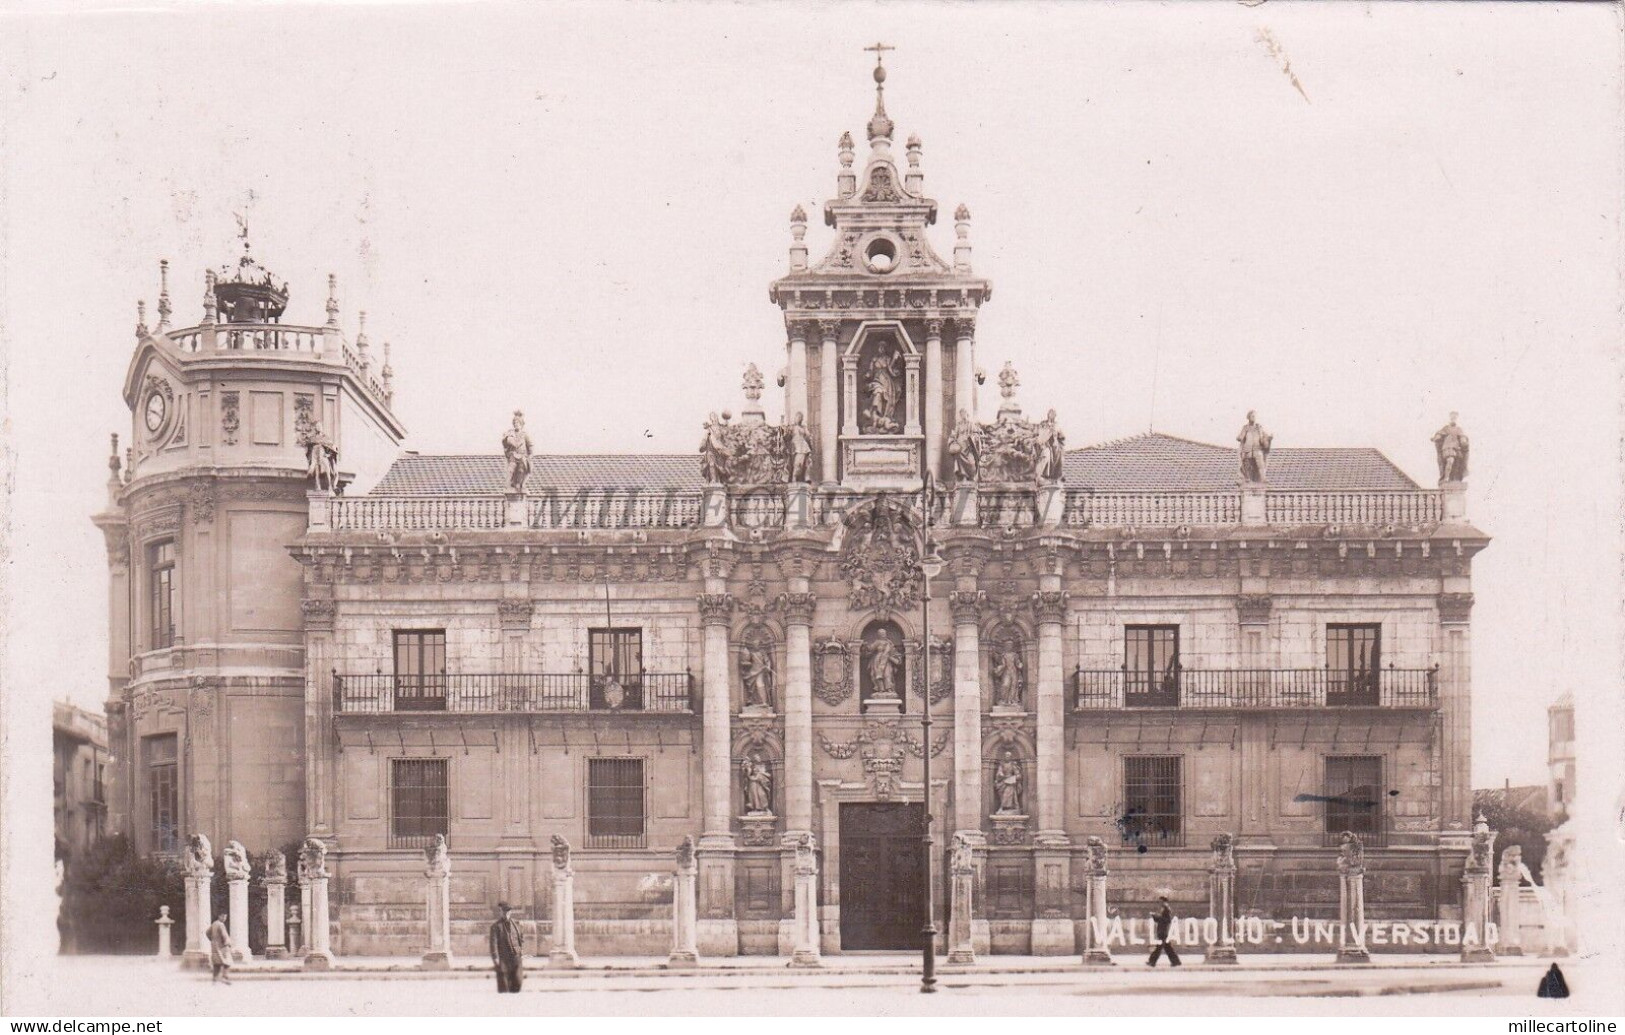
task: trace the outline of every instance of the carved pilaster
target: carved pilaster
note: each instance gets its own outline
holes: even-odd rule
[[[1256,625],[1267,624],[1272,613],[1273,597],[1267,594],[1244,594],[1237,597],[1237,610],[1239,623],[1243,625]]]
[[[954,618],[955,625],[978,624],[988,604],[987,593],[979,591],[956,591],[949,594],[949,602]]]
[[[1063,591],[1039,591],[1032,594],[1030,604],[1039,624],[1060,624],[1064,622],[1068,613],[1069,595]]]
[[[193,482],[190,488],[188,503],[188,508],[194,523],[213,523],[215,508],[215,500],[209,486],[201,482]]]
[[[810,626],[817,599],[815,594],[808,592],[802,593],[787,593],[779,595],[775,602],[775,609],[783,613],[786,623],[793,625]]]
[[[502,628],[506,631],[524,631],[530,629],[534,608],[533,603],[528,600],[503,600],[498,603],[498,612]]]
[[[301,600],[301,609],[304,621],[304,626],[307,631],[333,631],[336,608],[335,601],[328,599],[316,599],[309,598]]]
[[[1469,621],[1475,595],[1468,593],[1441,593],[1438,598],[1438,606],[1440,621],[1446,623],[1465,623]]]
[[[732,595],[727,593],[715,594],[705,593],[698,596],[697,601],[703,624],[710,625],[726,625],[730,624],[735,601]]]

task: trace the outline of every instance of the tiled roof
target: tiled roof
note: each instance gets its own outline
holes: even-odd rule
[[[1069,488],[1132,492],[1181,491],[1188,492],[1222,491],[1235,489],[1238,477],[1236,449],[1189,441],[1157,432],[1069,451],[1064,460],[1064,479]],[[526,485],[529,493],[631,488],[697,490],[702,486],[698,455],[538,455]],[[1379,451],[1371,448],[1282,448],[1271,451],[1268,468],[1270,488],[1281,490],[1411,490],[1419,487]],[[409,453],[399,457],[372,492],[378,495],[500,495],[507,485],[504,458],[493,455],[432,456]]]
[[[1067,452],[1062,472],[1067,487],[1108,491],[1222,491],[1235,489],[1239,477],[1237,453],[1234,446],[1217,446],[1153,432]],[[1376,448],[1303,448],[1283,447],[1272,450],[1268,460],[1268,482],[1271,489],[1290,491],[1369,490],[1413,490],[1420,487]]]

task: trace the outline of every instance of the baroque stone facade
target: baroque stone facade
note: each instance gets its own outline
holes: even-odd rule
[[[1239,451],[1156,434],[1066,450],[1059,414],[1028,420],[1006,364],[993,421],[979,421],[977,346],[992,285],[972,270],[969,208],[957,206],[951,259],[934,250],[919,139],[898,148],[878,93],[865,158],[842,136],[828,252],[812,259],[804,210],[792,213],[788,272],[769,289],[786,322],[783,423],[768,424],[754,366],[739,419],[712,417],[695,455],[639,457],[634,485],[614,465],[565,456],[393,456],[404,432],[337,320],[306,330],[249,321],[144,335],[128,381],[140,455],[115,474],[102,524],[112,561],[116,661],[110,706],[125,798],[114,813],[143,847],[162,847],[150,804],[164,735],[187,760],[171,826],[260,852],[309,834],[328,849],[337,954],[414,952],[424,847],[443,834],[451,856],[452,952],[477,954],[490,904],[511,902],[545,945],[550,934],[556,838],[573,845],[575,952],[660,954],[671,947],[672,849],[694,839],[698,952],[806,954],[796,881],[815,880],[820,949],[906,947],[920,886],[919,805],[929,795],[939,850],[953,838],[974,867],[975,951],[1071,953],[1107,849],[1115,909],[1146,908],[1164,888],[1186,916],[1206,909],[1212,842],[1233,833],[1236,909],[1245,915],[1335,917],[1339,834],[1353,828],[1367,849],[1367,907],[1372,918],[1454,918],[1468,845],[1469,564],[1488,539],[1465,520],[1459,464],[1438,490],[1423,489],[1373,449],[1299,450],[1267,440],[1244,478]],[[310,487],[294,421],[321,426],[337,447],[340,496]],[[158,647],[119,630],[151,630],[161,543],[172,543],[177,634]],[[221,355],[258,335],[309,347],[300,365],[273,349],[236,352],[231,392],[208,391]],[[182,447],[144,423],[152,393],[197,413]],[[273,462],[241,467],[233,449]]]

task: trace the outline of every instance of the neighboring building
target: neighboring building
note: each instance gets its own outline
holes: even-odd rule
[[[58,851],[65,854],[70,863],[107,833],[108,734],[105,716],[59,701],[53,703],[53,774],[55,834]]]
[[[1353,829],[1368,843],[1367,915],[1408,919],[1457,917],[1470,820],[1470,562],[1488,539],[1465,520],[1463,472],[1424,490],[1374,449],[1277,448],[1263,456],[1156,433],[1063,452],[1055,420],[1028,421],[1007,364],[992,424],[975,424],[978,332],[992,286],[971,270],[970,213],[959,205],[951,261],[933,249],[918,139],[893,153],[894,126],[877,99],[866,159],[842,136],[829,252],[812,262],[801,208],[792,215],[788,273],[769,289],[786,322],[785,425],[767,424],[754,366],[739,421],[712,419],[701,456],[535,456],[517,426],[503,456],[395,455],[402,433],[361,342],[344,342],[332,300],[326,328],[279,325],[285,288],[260,312],[236,301],[261,272],[211,280],[201,326],[141,328],[126,388],[139,448],[115,479],[105,516],[114,576],[112,715],[121,762],[119,813],[144,847],[167,849],[193,829],[261,851],[308,831],[330,843],[338,952],[409,952],[421,940],[422,847],[443,832],[452,847],[458,944],[477,950],[480,920],[500,897],[543,922],[551,909],[550,836],[575,846],[577,939],[583,952],[666,952],[670,906],[655,881],[686,834],[698,840],[701,951],[712,954],[787,952],[795,835],[814,833],[821,858],[820,914],[826,950],[907,947],[919,931],[923,753],[931,752],[938,845],[962,832],[976,847],[976,941],[995,952],[1073,953],[1082,912],[1086,838],[1111,845],[1112,907],[1137,912],[1166,886],[1183,912],[1205,910],[1210,840],[1235,833],[1243,913],[1336,916],[1336,836]],[[307,490],[297,420],[337,441],[342,496]],[[921,498],[926,474],[944,569],[931,588],[928,637],[920,600]],[[918,725],[927,700],[936,724],[928,744]]]
[[[1572,693],[1564,693],[1548,709],[1548,750],[1549,784],[1547,788],[1548,810],[1555,821],[1561,822],[1570,815],[1575,794],[1575,746],[1574,701]]]

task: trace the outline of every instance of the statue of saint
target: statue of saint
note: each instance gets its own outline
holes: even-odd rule
[[[869,401],[867,433],[886,434],[897,432],[901,427],[894,417],[900,395],[899,386],[901,380],[900,355],[894,351],[887,354],[876,354],[871,361],[867,386]]]
[[[1025,778],[1024,771],[1019,761],[1011,753],[1007,753],[996,767],[994,779],[995,814],[1023,815],[1023,801]]]
[[[1062,477],[1065,437],[1058,425],[1056,411],[1050,408],[1045,418],[1037,427],[1038,458],[1036,475],[1040,481],[1052,483],[1060,481]]]
[[[1458,482],[1466,479],[1468,468],[1469,442],[1467,436],[1457,423],[1458,413],[1452,412],[1449,416],[1449,423],[1438,431],[1432,438],[1435,445],[1438,461],[1440,482]]]
[[[994,705],[1022,708],[1022,696],[1024,664],[1017,646],[994,647],[990,661],[994,683]]]
[[[759,706],[771,708],[773,704],[774,682],[774,667],[769,649],[758,645],[747,644],[742,649],[740,672],[747,706]]]
[[[773,778],[770,768],[759,755],[741,760],[741,775],[743,783],[743,796],[746,815],[772,815]]]
[[[810,463],[813,452],[813,444],[802,413],[796,413],[795,422],[787,428],[785,446],[788,457],[788,481],[794,484],[801,484],[810,482]]]
[[[522,412],[517,410],[513,414],[511,429],[503,436],[502,445],[507,467],[508,490],[513,493],[523,493],[532,465],[533,443],[526,430]]]
[[[948,452],[953,459],[955,480],[960,483],[977,481],[980,451],[979,435],[981,431],[971,419],[967,410],[961,409],[949,439]]]
[[[871,686],[871,697],[895,698],[900,696],[898,689],[901,654],[890,633],[883,628],[871,643],[868,668]]]
[[[1266,480],[1267,461],[1273,437],[1257,423],[1255,411],[1247,411],[1247,422],[1238,434],[1240,472],[1243,482],[1259,484]]]

